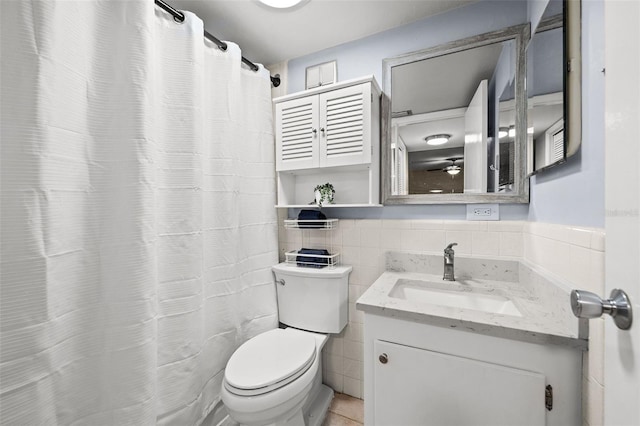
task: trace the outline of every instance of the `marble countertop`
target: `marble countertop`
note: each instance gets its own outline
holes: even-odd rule
[[[579,320],[570,313],[568,293],[565,301],[563,289],[552,287],[540,290],[542,286],[528,286],[519,282],[484,279],[472,279],[463,277],[453,282],[442,280],[442,276],[426,273],[406,271],[385,271],[357,301],[357,309],[374,314],[398,318],[498,337],[542,344],[557,344],[587,350],[587,341],[584,337],[585,332]],[[482,311],[437,305],[408,298],[391,297],[389,294],[399,279],[431,282],[427,286],[433,289],[478,293],[506,297],[511,300],[523,316],[492,313]]]

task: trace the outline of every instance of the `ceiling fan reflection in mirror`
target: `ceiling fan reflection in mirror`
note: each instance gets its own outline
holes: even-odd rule
[[[438,167],[430,169],[427,169],[427,171],[436,171],[441,170],[448,173],[448,174],[452,175],[452,179],[456,175],[462,170],[461,166],[456,163],[460,162],[463,163],[464,161],[463,157],[456,157],[452,158],[448,158],[444,160],[434,160],[434,162],[442,163],[444,162],[448,163],[449,162],[452,164],[447,164],[443,167]]]

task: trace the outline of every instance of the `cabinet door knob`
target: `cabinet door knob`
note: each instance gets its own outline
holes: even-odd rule
[[[313,128],[312,131],[312,132],[314,136],[315,137],[317,133],[317,129]]]
[[[385,353],[384,353],[379,356],[379,360],[382,364],[386,364],[388,361],[388,355]]]
[[[323,127],[324,128],[320,128],[321,134],[322,132],[322,136],[325,136],[325,128]]]

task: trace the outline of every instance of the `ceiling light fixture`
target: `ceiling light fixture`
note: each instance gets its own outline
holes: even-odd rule
[[[261,3],[267,6],[278,9],[286,9],[294,7],[309,0],[257,0]]]
[[[439,134],[435,135],[431,135],[426,137],[425,140],[428,145],[440,145],[444,144],[448,142],[451,135],[447,134]]]
[[[456,165],[452,165],[442,169],[445,171],[449,174],[453,176],[456,175],[461,172],[461,167],[460,167]]]

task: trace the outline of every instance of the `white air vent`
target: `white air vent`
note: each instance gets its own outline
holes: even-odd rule
[[[306,89],[309,89],[335,83],[337,80],[337,65],[336,61],[334,61],[311,66],[306,68]]]

